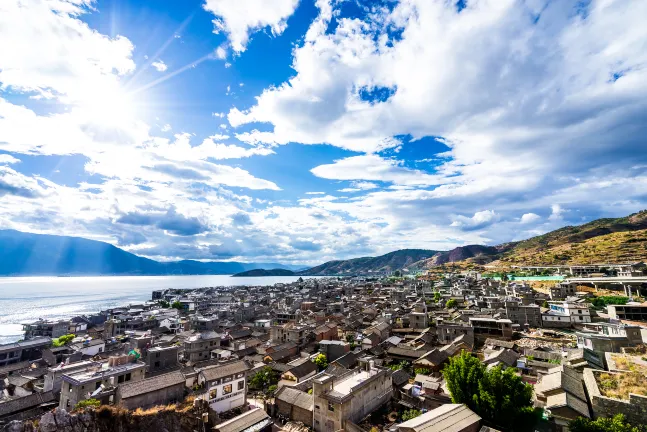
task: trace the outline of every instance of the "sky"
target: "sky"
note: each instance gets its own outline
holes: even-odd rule
[[[1,0],[0,5],[0,229],[77,236],[108,242],[131,252],[159,260],[185,259],[306,264],[385,253],[402,248],[445,250],[467,244],[497,244],[531,237],[566,225],[579,224],[602,217],[619,217],[647,207],[647,2],[619,0],[382,0]]]

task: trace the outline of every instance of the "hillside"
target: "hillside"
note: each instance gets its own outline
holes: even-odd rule
[[[418,249],[403,249],[380,256],[376,257],[366,257],[343,260],[330,261],[297,274],[303,275],[317,275],[321,276],[332,275],[359,274],[386,273],[406,268],[414,263],[427,259],[433,256],[437,251]]]
[[[233,275],[233,277],[256,277],[279,276],[294,276],[295,274],[292,270],[280,269],[275,269],[268,270],[262,269],[256,269],[238,273]]]
[[[427,269],[449,263],[453,263],[465,261],[482,264],[487,263],[499,257],[499,250],[497,247],[477,245],[469,245],[455,248],[449,251],[439,252],[428,259],[417,262],[408,267],[409,271],[414,272]]]
[[[35,234],[25,233],[12,230],[0,230],[0,276],[50,276],[73,275],[190,275],[231,274],[263,267],[273,268],[284,267],[279,264],[224,262],[202,262],[187,260],[175,262],[159,262],[132,254],[107,243],[75,237]]]
[[[516,243],[498,246],[502,251],[499,257],[499,261],[502,265],[517,264],[578,264],[608,262],[619,262],[642,261],[647,259],[647,211],[642,211],[625,217],[600,219],[578,226],[569,226]]]

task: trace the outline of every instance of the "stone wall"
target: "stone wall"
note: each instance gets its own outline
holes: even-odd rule
[[[626,400],[616,399],[602,396],[598,387],[596,379],[596,375],[602,373],[612,373],[614,372],[596,371],[589,369],[585,369],[583,375],[584,383],[591,403],[593,418],[604,417],[611,417],[617,414],[624,414],[628,422],[635,425],[639,425],[647,423],[647,397],[633,394],[630,394],[630,399]]]

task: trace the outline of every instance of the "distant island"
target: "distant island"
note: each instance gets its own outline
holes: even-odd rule
[[[290,270],[277,268],[275,269],[266,270],[264,269],[255,269],[238,273],[233,275],[232,277],[256,277],[279,276],[294,276],[297,274]]]

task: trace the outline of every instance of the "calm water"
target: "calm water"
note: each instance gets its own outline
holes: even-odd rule
[[[298,277],[287,276],[283,277],[232,277],[225,275],[211,276],[130,276],[114,277],[34,277],[0,278],[0,344],[19,340],[23,336],[20,323],[35,320],[39,318],[50,319],[66,318],[82,314],[97,312],[103,309],[151,300],[151,292],[156,289],[173,288],[191,288],[242,285],[270,285],[296,281]]]

